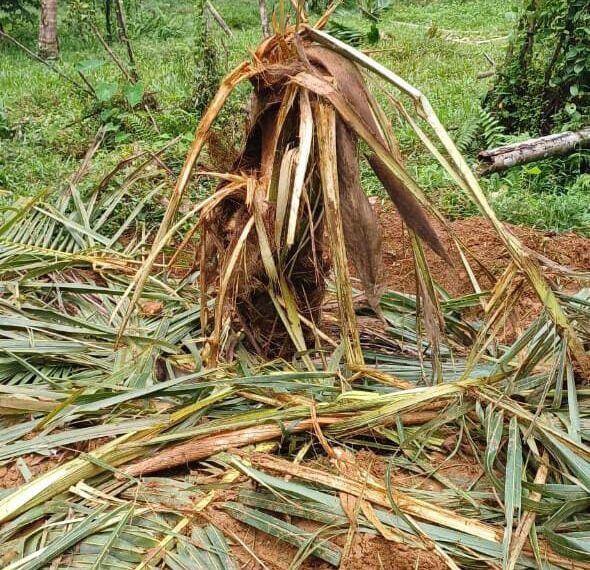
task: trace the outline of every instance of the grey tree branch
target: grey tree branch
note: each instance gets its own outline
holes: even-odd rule
[[[208,0],[206,2],[206,7],[214,19],[220,27],[229,37],[233,37],[233,33],[225,21],[219,13],[213,4]]]
[[[548,158],[568,155],[578,149],[590,146],[590,126],[578,131],[569,131],[515,143],[493,149],[482,151],[477,155],[481,163],[479,170],[480,174],[489,174],[502,171],[515,166]]]
[[[130,73],[135,81],[135,83],[138,79],[136,68],[135,59],[131,43],[127,31],[124,8],[121,0],[117,0],[116,7],[116,14],[120,37],[125,45],[127,51],[128,59],[131,68]]]
[[[42,58],[24,45],[15,38],[6,32],[0,29],[0,38],[4,38],[12,43],[22,50],[33,59],[45,66],[57,75],[63,79],[71,86],[82,92],[86,93],[94,97],[94,93],[84,86],[80,84],[75,80],[62,71],[50,61]]]

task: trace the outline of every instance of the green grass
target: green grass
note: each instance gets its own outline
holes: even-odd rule
[[[372,55],[423,91],[455,139],[480,116],[480,101],[489,86],[489,80],[477,80],[477,73],[488,69],[486,55],[497,61],[502,59],[508,35],[518,3],[513,0],[479,0],[459,1],[395,0],[379,27],[383,38],[375,45],[366,48],[380,50]],[[59,192],[78,164],[101,121],[97,115],[83,119],[98,109],[92,99],[73,93],[61,79],[11,45],[0,44],[0,200],[46,192]],[[178,168],[198,118],[191,105],[195,68],[195,2],[152,0],[142,3],[143,10],[129,13],[129,23],[141,80],[158,100],[158,108],[152,112],[161,133],[155,132],[145,112],[126,109],[121,97],[116,106],[115,129],[97,155],[82,189],[92,187],[113,165],[142,146],[156,147],[177,134],[186,137],[168,156],[170,166]],[[586,182],[570,172],[562,177],[562,163],[544,164],[542,175],[531,175],[527,168],[513,169],[504,176],[483,180],[484,188],[503,219],[554,231],[573,230],[590,235],[590,200]],[[475,214],[475,208],[459,193],[392,113],[392,117],[411,172],[451,219]],[[235,33],[218,45],[222,72],[245,57],[260,39],[256,1],[217,0],[216,6]],[[104,59],[108,63],[89,73],[90,82],[117,81],[122,85],[121,75],[94,38],[81,35],[77,24],[63,12],[60,24],[61,50],[60,67],[73,74],[77,64],[88,59]],[[228,134],[241,128],[239,117],[243,102],[238,97],[221,126]],[[25,44],[35,49],[35,25],[13,28],[13,33]],[[370,24],[357,15],[348,13],[335,17],[350,26],[368,30]],[[362,177],[368,193],[380,193],[378,181],[367,170]],[[466,153],[469,161],[475,162],[475,147]],[[115,47],[123,55],[120,44]]]
[[[487,36],[504,35],[510,28],[510,22],[518,6],[518,2],[513,0],[503,0],[492,2],[483,2],[479,0],[449,0],[439,1],[417,0],[413,1],[401,0],[394,0],[390,18],[400,21],[430,25],[434,23],[440,28],[460,31],[479,36]]]

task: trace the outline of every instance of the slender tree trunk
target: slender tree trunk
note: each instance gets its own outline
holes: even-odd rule
[[[38,52],[41,57],[47,59],[53,59],[57,58],[59,52],[57,34],[57,0],[41,0],[41,7],[38,42]]]
[[[112,43],[113,39],[112,30],[112,23],[111,19],[112,9],[112,0],[105,0],[105,22],[106,34],[108,42]]]
[[[122,40],[126,47],[129,62],[131,69],[131,74],[135,83],[138,79],[136,68],[135,59],[131,43],[127,31],[124,7],[121,0],[117,0],[115,4],[117,21],[120,39]]]
[[[259,0],[259,8],[262,28],[263,36],[267,38],[270,34],[270,30],[267,9],[266,4],[266,0]]]

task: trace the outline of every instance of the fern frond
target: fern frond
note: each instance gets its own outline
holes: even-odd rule
[[[134,140],[139,140],[151,143],[156,143],[158,139],[158,134],[154,127],[147,119],[136,113],[129,113],[124,118],[123,122],[127,131],[133,135]]]
[[[333,21],[329,23],[328,29],[331,35],[344,42],[354,46],[361,44],[367,36],[362,30],[341,23],[337,21]]]
[[[504,127],[500,123],[498,119],[485,109],[481,108],[479,114],[479,120],[481,136],[483,141],[483,148],[493,148],[507,143],[507,137]]]
[[[473,148],[479,133],[480,127],[480,116],[473,116],[462,124],[459,128],[456,136],[455,143],[457,147],[462,153],[466,153]]]

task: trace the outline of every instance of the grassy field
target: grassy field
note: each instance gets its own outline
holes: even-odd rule
[[[4,204],[15,196],[35,195],[41,192],[59,193],[76,168],[101,122],[109,122],[110,133],[81,189],[88,190],[119,161],[145,147],[156,148],[179,134],[184,138],[166,157],[173,171],[179,167],[198,118],[192,103],[195,74],[195,7],[191,1],[150,1],[128,15],[141,81],[159,102],[152,114],[157,130],[145,112],[128,108],[121,96],[99,107],[92,98],[73,92],[65,81],[5,41],[0,44],[0,199]],[[477,79],[477,74],[490,68],[487,58],[501,62],[517,6],[514,0],[433,1],[395,1],[380,23],[381,40],[375,45],[364,46],[373,56],[425,92],[445,125],[473,163],[478,144],[495,143],[504,136],[492,125],[482,138],[480,101],[489,86],[489,79]],[[495,175],[483,182],[490,199],[504,220],[551,230],[590,233],[590,175],[571,176],[572,165],[557,161],[512,170],[505,176]],[[57,66],[75,77],[77,66],[99,59],[107,62],[86,74],[93,85],[121,80],[120,73],[93,36],[81,32],[79,23],[64,12],[60,21],[61,57]],[[475,210],[434,163],[419,149],[409,131],[399,128],[398,134],[411,171],[451,219],[471,215]],[[240,1],[218,0],[215,4],[234,31],[233,39],[217,39],[221,73],[246,56],[260,39],[256,2],[249,0]],[[244,102],[237,100],[221,128],[228,137],[242,124],[237,117]],[[11,33],[34,50],[36,26],[19,25]],[[339,14],[334,19],[359,29],[369,30],[369,23],[358,15]],[[364,177],[366,191],[373,194],[381,192],[378,181],[367,172]],[[152,214],[157,218],[161,206],[155,201]]]

